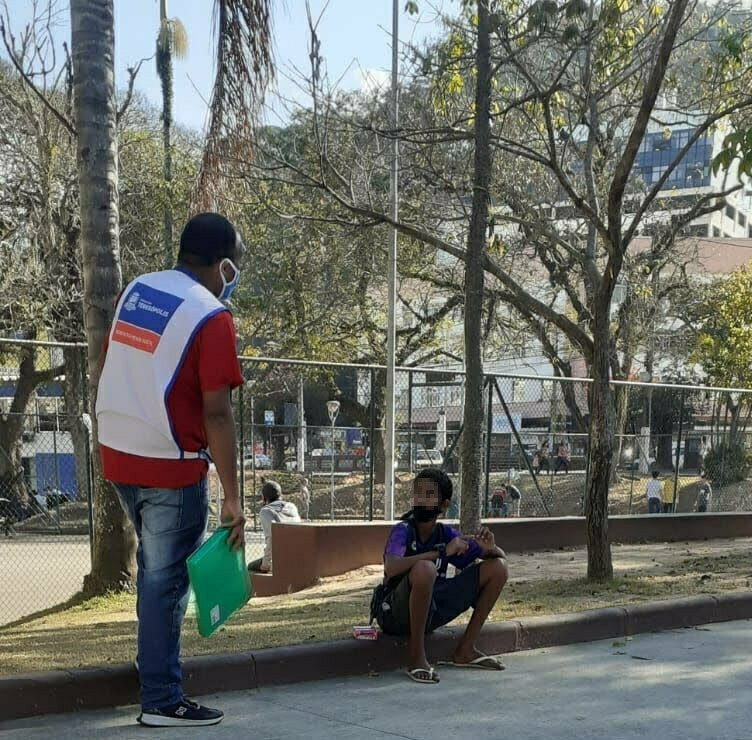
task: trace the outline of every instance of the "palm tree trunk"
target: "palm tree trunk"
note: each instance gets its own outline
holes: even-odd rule
[[[173,265],[173,244],[172,191],[171,131],[173,120],[173,64],[171,43],[161,43],[158,37],[156,55],[156,62],[158,75],[161,83],[163,108],[162,113],[163,135],[163,175],[165,191],[163,209],[163,231],[164,269],[170,269]],[[167,0],[161,0],[160,7],[160,29],[167,21]]]
[[[95,404],[103,343],[114,313],[114,303],[122,285],[119,255],[119,222],[116,111],[114,76],[114,29],[113,0],[71,0],[72,57],[74,81],[74,114],[77,133],[77,161],[80,196],[85,328],[88,350],[91,409]],[[84,590],[88,595],[118,590],[131,585],[135,568],[135,538],[124,512],[111,485],[103,480],[99,455],[93,455],[94,541],[91,572],[85,579]],[[93,414],[94,443],[98,440],[95,415]]]

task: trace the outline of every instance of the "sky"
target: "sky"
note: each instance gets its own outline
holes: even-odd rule
[[[312,16],[320,19],[321,55],[325,61],[330,80],[340,80],[342,89],[356,89],[364,85],[387,81],[391,60],[391,43],[392,1],[386,0],[310,0]],[[188,58],[175,61],[175,119],[179,124],[197,129],[203,126],[213,78],[212,0],[171,0],[168,9],[169,15],[178,17],[186,28],[189,40]],[[305,97],[290,78],[295,67],[306,72],[309,67],[309,39],[305,0],[274,0],[274,47],[278,70],[277,87],[281,95],[304,103]],[[120,89],[127,84],[127,68],[153,54],[159,15],[159,0],[115,0],[116,55],[115,60],[116,83]],[[404,12],[405,0],[398,0],[400,11],[400,40],[419,42],[438,33],[437,10],[450,10],[451,0],[422,0],[422,15],[410,17]],[[156,105],[160,105],[161,95],[153,60],[143,64],[135,87]],[[13,30],[20,30],[30,19],[33,0],[5,0]],[[54,35],[60,40],[69,40],[68,8],[64,0],[53,0],[59,11],[59,22]],[[285,113],[281,104],[270,94],[265,119],[272,124],[284,121]],[[45,7],[47,0],[36,0],[39,7]]]

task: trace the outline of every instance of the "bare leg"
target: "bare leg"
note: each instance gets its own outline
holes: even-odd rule
[[[430,561],[420,561],[413,566],[408,575],[411,587],[409,604],[410,618],[409,657],[409,669],[419,668],[431,669],[425,653],[425,630],[432,598],[434,584],[436,577],[436,565]]]
[[[471,619],[454,653],[454,660],[458,663],[469,663],[480,655],[479,651],[475,648],[475,643],[480,633],[481,629],[497,600],[508,578],[508,571],[506,560],[500,559],[493,559],[481,562],[479,583],[480,591]]]

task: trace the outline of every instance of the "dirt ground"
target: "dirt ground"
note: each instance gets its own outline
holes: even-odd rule
[[[616,577],[608,584],[591,584],[586,579],[586,551],[582,548],[509,555],[510,581],[490,617],[494,622],[526,615],[580,611],[585,609],[698,594],[748,590],[752,584],[752,538],[733,540],[710,540],[702,542],[612,546]],[[352,625],[367,623],[371,590],[381,577],[381,567],[376,565],[324,580],[300,593],[251,600],[224,628],[207,640],[198,636],[192,616],[187,619],[183,632],[183,655],[197,655],[259,649],[265,647],[349,638]],[[0,628],[0,675],[22,672],[129,662],[135,654],[135,596],[124,594],[61,607]],[[466,614],[457,623],[467,622]]]

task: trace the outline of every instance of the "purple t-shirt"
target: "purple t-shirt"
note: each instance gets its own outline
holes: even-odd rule
[[[415,550],[406,553],[408,538],[408,522],[400,522],[393,527],[387,540],[384,552],[384,559],[389,555],[401,557],[421,554],[433,549],[439,540],[436,532],[423,544],[416,537],[415,544]],[[483,552],[477,542],[471,540],[467,551],[462,555],[455,555],[448,557],[447,561],[457,569],[461,570],[472,564],[475,560],[482,556]],[[456,537],[461,536],[460,532],[447,524],[443,524],[444,535],[443,540],[446,545]]]

